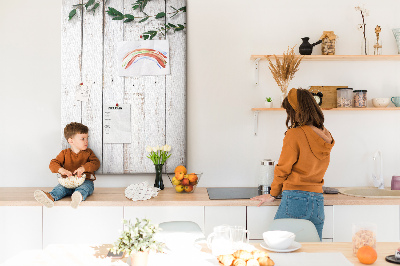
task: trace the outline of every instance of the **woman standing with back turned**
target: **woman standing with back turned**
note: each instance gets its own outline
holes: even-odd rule
[[[283,145],[279,160],[274,172],[274,179],[271,186],[270,194],[262,195],[251,199],[261,201],[258,206],[265,202],[272,202],[282,191],[282,199],[274,219],[290,218],[305,219],[311,221],[315,226],[321,240],[325,216],[324,213],[324,200],[322,187],[324,183],[324,176],[330,161],[330,154],[334,141],[330,133],[324,126],[324,117],[320,108],[309,91],[302,89],[291,89],[287,96],[282,103],[282,107],[286,110],[287,114],[286,125],[288,129],[283,141]]]

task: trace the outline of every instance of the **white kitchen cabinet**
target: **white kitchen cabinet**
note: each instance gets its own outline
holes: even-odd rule
[[[246,227],[246,206],[205,206],[205,235],[208,236],[212,232],[214,227],[223,224],[241,226]]]
[[[158,224],[162,222],[177,221],[191,221],[197,223],[204,233],[204,206],[133,206],[124,207],[124,219],[129,219],[133,220],[137,218],[141,219],[144,218],[150,219],[152,223]]]
[[[377,224],[377,241],[382,242],[395,242],[399,241],[399,205],[334,205],[334,242],[352,242],[352,223],[362,223],[367,222]]]
[[[258,207],[249,206],[247,209],[247,228],[250,232],[251,239],[263,239],[262,233],[268,230],[268,228],[274,219],[278,206],[264,206]],[[333,206],[324,206],[325,216],[325,221],[323,230],[322,235],[323,238],[329,239],[333,238]]]
[[[0,265],[6,260],[25,250],[38,250],[42,249],[42,207],[38,206],[0,206]]]
[[[58,206],[51,208],[43,208],[43,248],[50,244],[110,244],[115,242],[118,238],[123,226],[122,222],[123,216],[123,206],[113,207],[97,207],[91,206],[89,207],[81,206],[77,209],[73,209],[68,206]]]
[[[253,239],[263,239],[262,234],[264,233],[263,232],[267,231],[269,226],[274,219],[275,214],[278,208],[278,206],[264,206],[258,207],[248,206],[247,209],[247,228],[250,232],[250,238]]]

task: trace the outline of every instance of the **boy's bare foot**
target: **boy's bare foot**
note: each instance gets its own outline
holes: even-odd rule
[[[37,201],[42,204],[48,208],[50,208],[54,206],[54,200],[50,193],[42,191],[43,190],[37,190],[34,192],[34,196]]]
[[[71,199],[71,206],[72,208],[77,209],[79,205],[82,201],[82,194],[78,191],[76,191],[72,194]]]

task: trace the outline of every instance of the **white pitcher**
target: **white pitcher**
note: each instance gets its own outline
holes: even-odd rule
[[[231,230],[229,226],[227,225],[222,225],[213,228],[213,233],[210,234],[207,239],[207,244],[209,249],[211,249],[213,255],[216,256],[230,254],[233,252],[232,247],[232,241]]]

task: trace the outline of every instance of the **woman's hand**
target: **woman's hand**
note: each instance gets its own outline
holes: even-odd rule
[[[276,199],[275,198],[268,194],[264,194],[264,195],[257,196],[250,199],[251,200],[256,200],[261,202],[258,205],[259,208],[264,202],[272,202]]]

